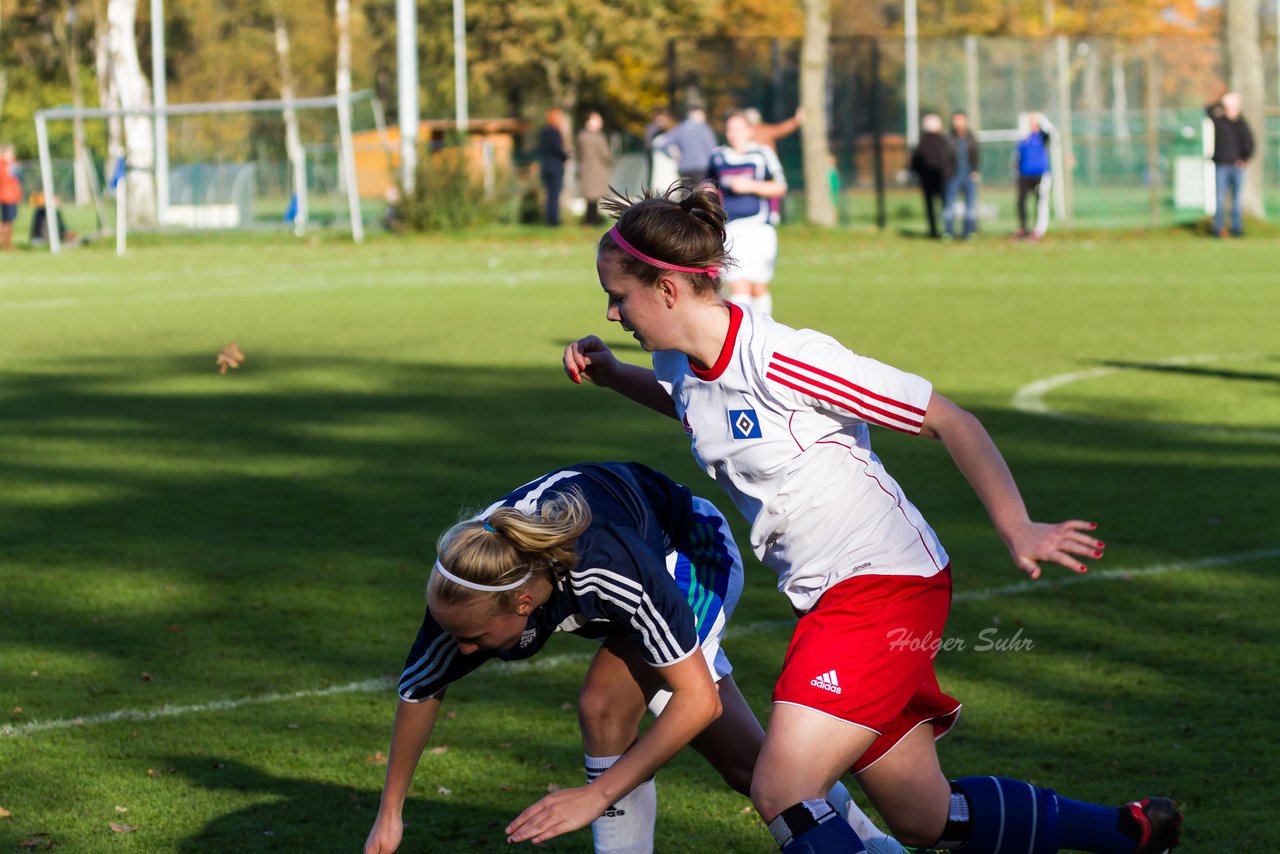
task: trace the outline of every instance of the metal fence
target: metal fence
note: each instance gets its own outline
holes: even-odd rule
[[[1133,41],[1110,38],[1029,38],[974,37],[918,39],[919,112],[947,115],[963,109],[978,132],[982,159],[982,216],[988,220],[1013,221],[1011,158],[1020,119],[1032,111],[1044,113],[1056,127],[1064,166],[1059,218],[1080,227],[1108,227],[1189,222],[1205,217],[1204,105],[1223,89],[1224,71],[1220,43],[1209,39],[1167,38]],[[877,215],[918,215],[907,167],[912,136],[908,127],[906,45],[901,38],[833,37],[826,104],[831,144],[842,188],[840,208],[845,223],[875,222]],[[675,111],[701,104],[714,119],[735,108],[755,107],[771,122],[791,116],[799,104],[799,40],[679,38],[668,43],[669,98]],[[1263,138],[1264,198],[1269,216],[1280,220],[1280,119],[1275,46],[1264,46],[1268,107],[1264,116],[1247,115],[1255,134]],[[780,140],[779,153],[792,188],[804,189],[799,134]],[[876,199],[878,173],[886,191]]]

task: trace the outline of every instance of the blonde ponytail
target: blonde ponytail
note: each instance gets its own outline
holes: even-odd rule
[[[528,580],[513,590],[491,592],[479,591],[451,581],[438,573],[433,573],[428,583],[428,600],[433,603],[456,604],[483,597],[492,600],[494,613],[512,611],[519,592],[539,578],[554,584],[557,575],[567,574],[576,561],[576,539],[591,525],[590,509],[579,490],[572,488],[546,501],[533,516],[511,507],[497,508],[486,520],[472,518],[454,525],[441,536],[437,544],[438,561],[451,574],[474,584],[497,587]]]

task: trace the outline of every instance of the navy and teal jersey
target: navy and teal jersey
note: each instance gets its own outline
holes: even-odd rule
[[[533,514],[541,504],[571,489],[579,491],[592,511],[591,523],[575,544],[576,559],[573,569],[557,580],[550,599],[531,613],[518,645],[507,651],[479,651],[465,656],[427,610],[398,685],[401,698],[415,703],[439,693],[446,686],[491,659],[522,660],[537,654],[557,630],[597,639],[620,635],[633,640],[646,662],[658,668],[677,663],[696,652],[722,619],[733,575],[742,571],[736,548],[719,513],[704,499],[694,499],[689,490],[654,470],[637,463],[586,463],[551,472],[517,489],[479,513],[481,519],[503,506]]]

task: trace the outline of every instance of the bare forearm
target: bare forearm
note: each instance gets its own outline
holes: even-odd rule
[[[381,810],[399,815],[418,763],[433,729],[441,702],[440,696],[417,703],[411,703],[401,700],[397,708],[389,752],[387,772],[381,802]]]
[[[657,381],[652,369],[619,362],[614,370],[603,384],[615,391],[636,402],[674,419],[676,415],[675,405],[671,398]]]
[[[987,431],[974,415],[955,406],[948,401],[949,410],[946,417],[934,425],[933,435],[941,440],[958,468],[965,477],[983,504],[1001,537],[1009,544],[1017,527],[1029,521],[1027,510],[1009,467]]]

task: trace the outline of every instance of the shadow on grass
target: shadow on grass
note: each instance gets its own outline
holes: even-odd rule
[[[638,459],[666,471],[729,510],[729,503],[695,467],[682,434],[663,418],[599,389],[574,388],[557,369],[499,370],[378,360],[272,358],[227,379],[209,375],[206,357],[191,357],[160,364],[124,359],[44,365],[41,373],[5,373],[0,428],[0,462],[0,548],[19,577],[6,592],[0,639],[8,649],[100,654],[95,666],[135,676],[109,694],[93,691],[98,675],[63,678],[57,705],[78,714],[180,701],[194,690],[228,693],[306,688],[397,671],[421,616],[420,594],[436,535],[458,515],[551,468],[589,459]],[[1036,519],[1096,518],[1113,557],[1131,564],[1273,548],[1279,461],[1268,443],[1202,438],[1120,427],[1080,427],[1004,410],[977,410],[1010,461]],[[938,444],[885,434],[875,439],[885,463],[938,531],[954,560],[959,591],[1019,581],[973,494]],[[1219,696],[1224,680],[1213,656],[1166,663],[1157,648],[1109,647],[1102,627],[1082,618],[1077,625],[1057,626],[1067,656],[1093,656],[1112,667],[1166,668],[1171,678],[1154,681],[1112,715],[1116,733],[1142,732],[1159,709]],[[311,799],[334,808],[353,791],[259,775],[248,769],[248,784],[285,791],[283,802],[211,824],[208,837],[282,823]],[[1154,602],[1118,616],[1128,633],[1154,639],[1173,629],[1216,638],[1215,618],[1192,602]],[[1018,677],[1021,696],[1069,705],[1083,699],[1072,683],[1033,670]],[[999,680],[1000,662],[966,657],[945,667],[963,678]],[[738,664],[746,692],[763,695],[776,670],[754,674]],[[1245,694],[1239,714],[1269,716],[1269,696]],[[773,587],[772,576],[752,565],[749,596]],[[1265,647],[1268,633],[1242,625],[1237,637]],[[157,677],[146,686],[135,681],[142,669]],[[141,392],[131,378],[145,374],[150,385]],[[759,619],[746,607],[737,620]]]
[[[167,761],[195,785],[210,790],[232,789],[270,798],[214,819],[198,833],[180,842],[175,849],[186,854],[220,854],[230,852],[360,851],[377,813],[378,793],[343,785],[279,776],[240,762],[184,757]],[[401,850],[474,851],[497,851],[507,848],[503,831],[507,819],[498,819],[494,805],[475,803],[423,802],[420,798],[409,798],[403,814],[407,825]],[[562,842],[541,849],[565,851],[576,850],[573,845]]]

